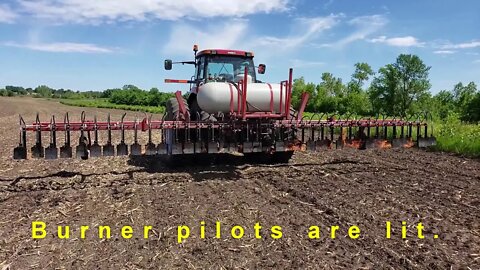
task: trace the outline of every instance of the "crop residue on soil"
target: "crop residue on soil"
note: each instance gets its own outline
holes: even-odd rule
[[[0,99],[0,247],[0,269],[8,265],[13,269],[50,269],[55,268],[78,269],[113,268],[129,269],[192,268],[304,269],[308,268],[441,269],[480,269],[480,162],[475,160],[412,149],[371,150],[361,151],[350,149],[317,153],[296,153],[289,164],[267,165],[253,165],[239,158],[222,162],[214,166],[188,166],[168,168],[154,160],[144,159],[112,158],[81,160],[39,160],[13,161],[11,151],[18,142],[18,113],[22,113],[31,122],[37,110],[45,120],[51,112],[59,115],[67,111],[79,117],[82,108],[69,107],[42,100],[26,98]],[[94,232],[80,240],[79,229],[81,225],[109,225],[112,229],[112,239],[100,241]],[[37,220],[46,221],[48,233],[46,239],[35,240],[31,238],[31,222]],[[181,244],[176,243],[178,225],[188,225],[192,231],[190,237]],[[245,236],[238,240],[229,236],[229,228],[239,224],[245,228]],[[70,239],[57,239],[56,225],[72,227]],[[135,233],[131,239],[122,239],[118,229],[125,225],[132,226]],[[321,239],[308,240],[308,228],[313,225],[321,227]],[[270,228],[275,225],[282,226],[283,237],[279,240],[270,238]],[[350,239],[346,230],[354,224],[361,229],[360,239]],[[118,118],[123,111],[87,109],[87,113],[105,116],[108,111]],[[395,224],[391,240],[385,238],[385,221]],[[400,239],[401,221],[407,221],[409,238]],[[425,239],[417,239],[415,225],[423,222]],[[329,239],[329,228],[332,224],[340,227],[336,239]],[[253,227],[258,221],[262,226],[262,239],[256,239]],[[141,230],[144,225],[152,225],[151,237],[144,239]],[[223,236],[215,238],[215,224],[221,221]],[[206,238],[201,240],[199,233],[202,220],[206,225]]]

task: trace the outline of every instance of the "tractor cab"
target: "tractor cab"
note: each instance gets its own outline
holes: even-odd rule
[[[247,79],[248,83],[256,82],[256,75],[255,66],[253,60],[253,53],[249,52],[230,50],[205,50],[200,52],[196,56],[196,64],[195,79],[198,85],[201,84],[211,82],[232,82],[237,83],[244,79],[245,70],[247,70]]]
[[[257,74],[264,74],[266,67],[264,64],[260,64],[257,71],[253,60],[254,54],[251,52],[236,50],[214,49],[209,49],[198,52],[198,47],[196,44],[193,49],[195,56],[195,61],[191,61],[173,62],[169,59],[165,60],[165,70],[171,70],[173,64],[191,64],[195,66],[195,73],[191,80],[176,80],[166,79],[165,82],[170,83],[190,83],[193,88],[194,93],[196,88],[203,84],[211,82],[224,82],[237,83],[244,79],[245,70],[247,70],[247,83],[252,83],[261,82],[257,80]]]

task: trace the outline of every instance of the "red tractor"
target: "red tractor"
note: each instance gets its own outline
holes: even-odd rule
[[[288,80],[276,84],[260,82],[257,78],[257,74],[265,74],[266,65],[261,64],[256,67],[253,60],[254,54],[250,52],[236,50],[214,49],[205,50],[198,52],[198,48],[194,45],[195,61],[174,62],[165,59],[165,70],[172,70],[172,64],[190,64],[195,66],[195,74],[192,80],[165,80],[166,83],[190,83],[190,93],[186,101],[180,98],[181,93],[177,91],[177,98],[170,99],[166,106],[166,112],[165,121],[202,121],[222,126],[209,134],[206,130],[189,131],[194,138],[189,142],[183,132],[175,131],[167,132],[167,144],[172,146],[171,153],[177,153],[181,150],[196,153],[199,147],[201,152],[213,153],[222,152],[249,154],[254,153],[265,153],[275,160],[286,161],[290,158],[294,150],[301,147],[300,141],[294,139],[295,134],[291,128],[278,129],[275,125],[275,121],[282,120],[293,120],[295,112],[290,106],[292,78],[291,72]],[[180,137],[181,147],[170,139]],[[309,96],[304,95],[304,106]],[[174,151],[175,145],[179,147],[178,151]],[[300,116],[305,106],[300,109]]]

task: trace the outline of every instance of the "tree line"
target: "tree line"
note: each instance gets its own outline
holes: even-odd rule
[[[307,92],[311,95],[305,111],[321,113],[355,114],[365,116],[381,114],[402,117],[425,111],[430,112],[436,119],[442,119],[452,115],[464,121],[475,122],[480,121],[480,94],[475,83],[471,82],[466,85],[460,82],[450,90],[443,90],[432,96],[430,91],[431,85],[428,77],[430,69],[417,55],[402,54],[397,57],[395,62],[382,67],[375,73],[368,63],[356,63],[354,72],[349,82],[345,83],[339,78],[328,72],[321,74],[321,80],[320,84],[306,83],[303,77],[294,80],[293,86],[292,101],[294,108],[300,106],[301,92]],[[372,82],[366,87],[368,81]]]
[[[44,85],[42,85],[33,89],[14,86],[6,86],[5,89],[0,89],[0,96],[28,96],[44,98],[65,99],[106,99],[111,103],[122,105],[153,106],[165,106],[168,99],[175,95],[172,93],[160,92],[158,88],[151,88],[149,91],[143,90],[133,85],[126,85],[121,88],[108,89],[103,91],[87,91],[81,92],[68,89],[54,89]]]

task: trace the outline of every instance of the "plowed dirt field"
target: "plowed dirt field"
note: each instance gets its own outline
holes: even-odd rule
[[[319,153],[296,153],[289,164],[264,165],[252,164],[240,157],[221,156],[216,165],[198,166],[191,164],[170,168],[155,160],[142,158],[133,160],[123,157],[82,160],[12,160],[12,150],[18,143],[18,113],[22,114],[28,122],[33,122],[37,110],[43,120],[48,121],[50,114],[56,114],[58,119],[63,119],[63,113],[68,111],[74,121],[79,119],[82,108],[68,107],[52,101],[28,98],[0,98],[0,269],[114,269],[429,269],[480,269],[480,161],[472,159],[414,149],[364,150],[330,150]],[[32,221],[45,221],[47,234],[44,239],[32,239]],[[90,117],[96,113],[102,121],[109,111],[117,121],[123,111],[96,109],[85,109]],[[97,227],[102,225],[111,227],[111,239],[99,239]],[[69,239],[58,239],[56,226],[70,226]],[[188,226],[191,234],[178,244],[178,226]],[[231,233],[232,226],[243,226],[244,236],[235,240]],[[309,239],[310,226],[319,226],[320,239]],[[132,226],[131,239],[124,239],[121,233],[122,226]],[[349,238],[349,226],[357,226],[360,231],[358,239]],[[391,239],[386,238],[386,221],[391,221]],[[424,226],[422,239],[418,238],[417,225],[420,221]],[[85,239],[81,239],[80,226],[89,226]],[[406,222],[407,237],[402,239],[402,221]],[[331,239],[331,226],[338,226],[335,239]],[[144,226],[151,226],[148,239],[144,238]],[[201,227],[205,228],[205,238],[201,237]],[[182,227],[181,234],[186,236],[186,227]],[[43,142],[49,142],[46,133]],[[74,135],[73,144],[79,138]],[[126,138],[131,143],[131,134]]]

